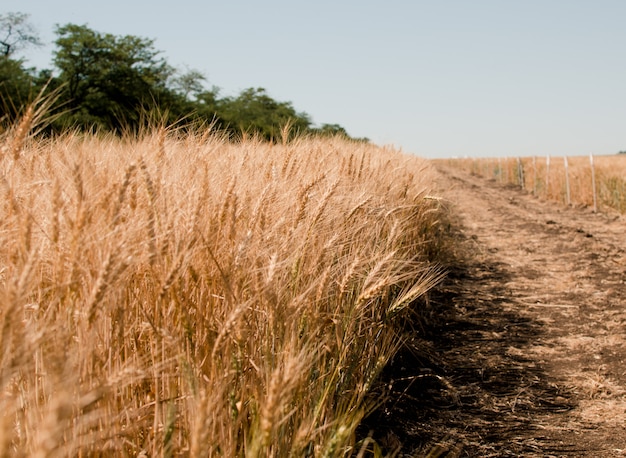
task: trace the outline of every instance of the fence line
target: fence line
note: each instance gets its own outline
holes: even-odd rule
[[[575,156],[563,156],[563,162],[555,160],[549,154],[544,157],[538,156],[526,157],[506,157],[475,159],[471,158],[448,161],[450,165],[464,168],[469,172],[489,178],[503,184],[514,184],[540,198],[559,201],[566,205],[588,205],[593,212],[601,211],[602,207],[613,208],[626,214],[626,155],[606,156],[595,157],[590,153],[588,158]]]

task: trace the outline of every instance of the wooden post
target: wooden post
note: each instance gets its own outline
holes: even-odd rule
[[[535,195],[536,197],[537,191],[537,175],[536,160],[536,156],[533,156],[533,195]]]
[[[550,181],[549,183],[550,171],[550,155],[547,155],[546,162],[546,179],[545,184],[546,182],[545,188],[546,186],[546,197],[545,195],[546,201],[550,199],[549,191],[549,187]]]
[[[593,204],[593,212],[596,213],[597,211],[597,193],[596,188],[595,169],[593,157],[593,155],[591,152],[590,157],[590,161],[592,178],[592,182]]]
[[[565,180],[566,178],[566,204],[569,206],[571,203],[570,187],[569,176],[569,172],[567,156],[564,156]]]
[[[524,174],[523,165],[520,157],[517,158],[517,162],[518,174],[519,184],[522,189],[525,189],[525,185]]]

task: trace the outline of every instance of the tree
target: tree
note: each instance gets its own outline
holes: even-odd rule
[[[297,113],[290,102],[279,102],[272,99],[264,88],[250,88],[241,92],[238,97],[222,99],[218,104],[218,113],[231,130],[253,134],[258,134],[266,140],[276,140],[280,138],[282,129],[286,124],[290,124],[294,133],[302,133],[309,130],[311,123],[309,116],[305,113]]]
[[[28,15],[21,13],[9,13],[0,15],[0,119],[12,121],[20,113],[21,109],[29,100],[32,94],[38,91],[34,88],[33,75],[34,70],[24,68],[23,61],[12,57],[14,53],[30,45],[37,46],[41,44],[37,35],[28,21]]]
[[[41,46],[40,39],[32,26],[28,21],[29,15],[22,13],[7,13],[0,16],[0,55],[7,58],[11,57],[14,52],[29,46]]]
[[[159,52],[154,49],[152,40],[129,35],[120,37],[109,34],[100,34],[83,25],[68,24],[57,28],[56,53],[53,61],[60,71],[59,80],[67,85],[64,103],[73,112],[65,122],[84,127],[96,127],[117,131],[137,127],[143,112],[159,108],[161,99],[167,99],[170,103],[175,96],[167,87],[168,80],[174,71],[164,60],[158,57]]]
[[[314,129],[313,131],[318,134],[324,136],[340,136],[349,137],[347,131],[343,127],[338,124],[322,124],[321,127]]]
[[[204,89],[203,81],[206,81],[206,77],[200,72],[196,70],[188,70],[188,71],[174,77],[172,83],[174,90],[176,91],[186,99],[188,99],[190,95],[196,98],[198,94],[202,93]]]
[[[51,109],[56,111],[55,121],[49,128],[55,130],[67,128],[96,129],[121,133],[135,130],[151,120],[168,123],[186,124],[207,123],[236,135],[243,133],[257,135],[269,141],[275,141],[282,138],[285,126],[289,126],[291,135],[314,132],[326,135],[347,135],[346,130],[336,124],[326,124],[314,129],[308,114],[296,111],[291,102],[276,101],[262,88],[248,88],[235,97],[220,97],[219,88],[204,89],[205,76],[194,69],[178,74],[155,49],[153,40],[132,36],[118,36],[96,32],[85,25],[69,24],[57,27],[56,49],[53,57],[57,71],[47,70],[25,69],[22,61],[10,58],[14,52],[27,46],[41,44],[27,20],[29,16],[18,12],[0,16],[0,120],[13,119],[33,96],[43,90],[54,95],[55,104]]]
[[[29,100],[34,91],[32,78],[28,71],[24,68],[21,61],[12,59],[5,57],[0,57],[0,119],[12,121],[17,117],[23,107]]]
[[[365,137],[359,138],[351,137],[348,133],[345,128],[338,124],[331,124],[323,123],[320,127],[312,128],[311,133],[324,137],[335,137],[337,136],[357,142],[368,143],[370,142],[369,138]]]

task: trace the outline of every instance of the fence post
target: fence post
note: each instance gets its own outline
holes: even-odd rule
[[[526,189],[525,188],[524,172],[522,162],[520,157],[517,158],[518,173],[519,183],[522,189]]]
[[[590,161],[592,178],[592,182],[593,204],[593,212],[596,213],[597,211],[597,193],[596,188],[595,169],[594,162],[592,153],[590,153]]]
[[[536,196],[537,192],[537,175],[536,160],[536,156],[533,156],[533,195]]]
[[[546,197],[545,195],[546,201],[550,199],[549,191],[549,187],[550,181],[549,182],[550,172],[550,155],[547,155],[546,160]]]
[[[568,206],[571,204],[570,186],[569,177],[569,172],[567,156],[564,156],[564,166],[565,170],[566,186],[566,202]]]
[[[505,158],[505,162],[503,176],[503,182],[506,184],[510,183],[509,182],[509,169],[508,158]]]

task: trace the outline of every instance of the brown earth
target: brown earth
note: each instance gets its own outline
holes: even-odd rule
[[[364,423],[379,444],[400,456],[493,457],[626,457],[626,218],[613,214],[596,214],[586,208],[566,208],[555,203],[539,201],[527,192],[441,167],[440,174],[445,203],[460,220],[451,222],[458,254],[445,284],[434,293],[429,306],[432,322],[422,328],[414,324],[413,336],[385,372],[389,401]]]

